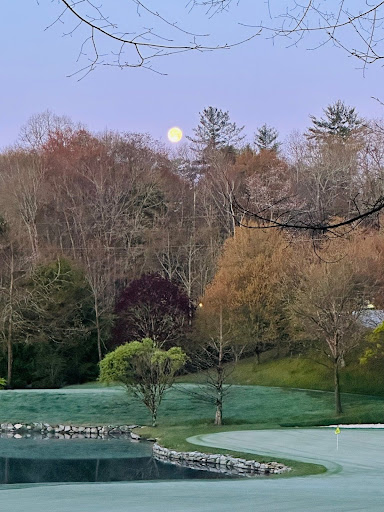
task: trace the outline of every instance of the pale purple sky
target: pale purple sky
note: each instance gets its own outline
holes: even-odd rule
[[[168,127],[178,125],[188,134],[197,123],[199,111],[210,105],[229,111],[232,120],[244,126],[249,138],[265,122],[277,128],[283,138],[294,130],[303,130],[309,123],[308,114],[321,115],[323,107],[339,99],[357,107],[359,114],[367,118],[384,117],[383,108],[370,97],[383,97],[382,88],[383,69],[378,65],[367,68],[364,77],[358,62],[349,57],[341,50],[329,45],[313,51],[307,49],[311,42],[305,41],[295,47],[287,47],[288,41],[280,40],[274,43],[262,36],[228,51],[201,53],[185,53],[156,60],[156,69],[167,74],[163,76],[144,69],[119,69],[107,67],[99,68],[80,81],[67,77],[83,65],[75,62],[86,33],[77,32],[72,36],[61,37],[75,24],[57,24],[47,30],[43,30],[54,21],[61,8],[58,2],[47,0],[3,0],[0,63],[2,75],[1,87],[0,148],[12,144],[16,139],[20,128],[31,115],[49,109],[59,115],[64,114],[84,124],[92,131],[112,130],[146,132],[165,143]],[[255,30],[238,26],[238,21],[249,22],[249,12],[254,15],[253,22],[258,23],[263,16],[255,0],[243,0],[240,8],[210,20],[199,12],[187,13],[182,0],[147,0],[150,5],[160,5],[171,21],[183,16],[183,27],[216,35],[215,41],[230,42],[251,34]],[[120,22],[123,0],[109,0],[104,2]],[[164,35],[167,31],[164,26],[159,28]]]

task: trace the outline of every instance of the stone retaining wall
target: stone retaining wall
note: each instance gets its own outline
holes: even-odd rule
[[[141,437],[131,431],[138,425],[129,425],[115,426],[111,425],[97,426],[85,426],[65,425],[61,424],[57,425],[52,425],[45,423],[31,423],[27,424],[19,423],[2,423],[0,426],[0,437],[17,438],[40,435],[44,438],[63,438],[67,439],[76,438],[101,438],[110,437],[116,435],[120,436],[123,435],[134,440],[139,440]]]
[[[165,448],[156,443],[153,445],[153,453],[155,458],[161,461],[166,461],[177,465],[190,467],[196,469],[201,469],[218,472],[226,474],[248,476],[261,475],[278,474],[292,470],[289,467],[277,462],[260,463],[254,460],[249,460],[233,457],[229,455],[215,454],[209,454],[198,452],[179,452]]]

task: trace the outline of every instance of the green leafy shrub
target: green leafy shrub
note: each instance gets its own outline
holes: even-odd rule
[[[165,392],[173,385],[176,373],[182,368],[186,361],[186,355],[180,347],[173,347],[166,351],[158,348],[152,339],[146,338],[141,341],[133,341],[120,346],[112,352],[106,355],[100,363],[100,381],[104,383],[121,383],[149,409],[152,417],[152,426],[156,426],[157,412]]]

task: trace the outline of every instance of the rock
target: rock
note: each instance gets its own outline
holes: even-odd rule
[[[260,464],[258,461],[235,458],[229,455],[207,454],[199,452],[179,452],[162,447],[156,442],[153,446],[153,453],[156,458],[160,460],[167,460],[171,463],[179,466],[190,467],[197,469],[202,469],[219,473],[231,475],[237,475],[249,478],[256,474],[262,473],[267,475],[274,473],[280,473],[291,469],[276,462]]]
[[[131,431],[130,436],[133,440],[139,440],[142,438],[139,435],[132,432]]]

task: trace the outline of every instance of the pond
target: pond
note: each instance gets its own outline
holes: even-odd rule
[[[141,441],[134,441],[128,436],[121,435],[116,437],[75,439],[51,438],[40,436],[21,437],[17,439],[13,438],[0,438],[0,484],[35,484],[89,482],[119,482],[153,480],[195,479],[207,479],[228,478],[230,475],[178,466],[164,462],[157,461],[152,456],[152,443]]]

